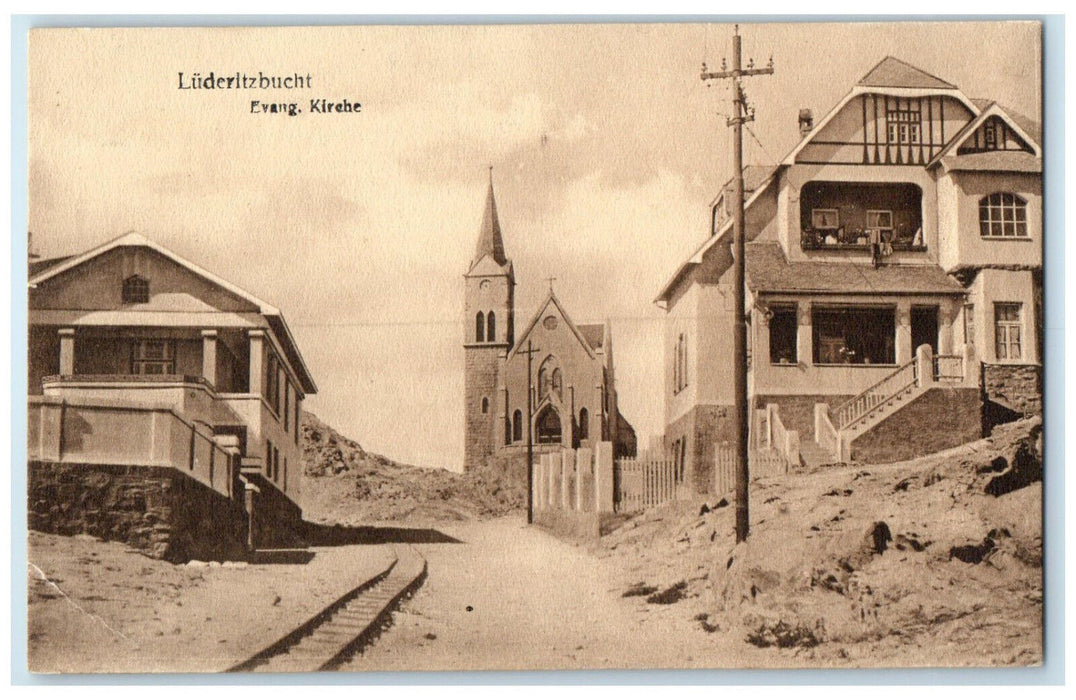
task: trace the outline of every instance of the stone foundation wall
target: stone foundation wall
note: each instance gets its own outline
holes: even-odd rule
[[[1000,405],[1023,417],[1042,414],[1042,365],[1007,365],[982,363],[982,386],[986,400]]]
[[[256,548],[290,548],[307,546],[303,534],[301,508],[268,481],[262,479],[257,482],[260,490],[254,497],[254,543]]]
[[[687,443],[684,468],[689,480],[688,486],[697,494],[711,494],[714,489],[714,467],[716,446],[724,442],[733,443],[735,439],[733,432],[733,407],[718,405],[697,405],[666,428],[664,447],[668,454],[672,457],[674,441],[686,437]]]
[[[978,439],[982,436],[980,391],[976,388],[941,388],[931,388],[916,400],[896,412],[853,441],[851,445],[851,460],[865,463],[890,463],[914,458],[949,448]]]
[[[245,557],[247,517],[243,507],[174,468],[43,462],[28,463],[28,524],[31,529],[63,535],[86,533],[103,539],[124,542],[151,557],[176,562],[198,559],[235,559]]]

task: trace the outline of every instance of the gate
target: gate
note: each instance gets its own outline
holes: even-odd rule
[[[616,512],[636,512],[674,500],[679,483],[676,478],[675,461],[670,458],[643,457],[635,459],[617,459],[614,466],[614,508]]]

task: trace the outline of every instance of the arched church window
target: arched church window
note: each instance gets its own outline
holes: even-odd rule
[[[482,397],[481,404],[481,409],[483,414],[487,414],[489,410],[489,401],[488,397]]]
[[[496,326],[495,313],[490,310],[487,320],[487,330],[486,337],[488,342],[495,342],[496,338]]]
[[[579,416],[579,439],[582,440],[588,439],[589,423],[589,415],[587,409],[584,407],[580,409]]]
[[[475,338],[476,342],[484,342],[485,322],[484,314],[481,312],[476,313],[475,326]]]
[[[133,275],[123,280],[122,287],[122,303],[126,304],[141,303],[149,303],[149,284],[146,279],[138,275]]]
[[[551,391],[555,392],[559,399],[562,397],[562,376],[556,360],[551,354],[542,363],[539,368],[538,377],[538,401],[542,400],[549,395]]]
[[[537,442],[540,444],[560,444],[562,438],[560,418],[556,410],[551,405],[547,405],[539,415],[536,421],[537,435]]]
[[[522,441],[522,415],[521,410],[514,410],[512,421],[512,441],[517,442]]]

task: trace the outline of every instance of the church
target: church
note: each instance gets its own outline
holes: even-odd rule
[[[486,204],[475,253],[464,278],[465,426],[464,470],[470,470],[495,461],[514,464],[525,459],[528,441],[528,415],[535,454],[562,448],[586,447],[600,441],[613,442],[616,456],[634,455],[636,439],[633,428],[618,412],[610,322],[575,325],[552,288],[518,337],[515,330],[515,275],[512,262],[507,256],[497,211],[491,174]]]

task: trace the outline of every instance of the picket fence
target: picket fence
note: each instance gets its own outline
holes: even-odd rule
[[[777,450],[771,449],[750,450],[749,457],[749,475],[751,479],[788,474],[789,465],[787,460]],[[735,487],[736,452],[735,448],[719,445],[716,449],[715,466],[715,494],[722,495],[732,492]]]
[[[674,460],[670,458],[657,458],[644,456],[636,459],[623,458],[616,460],[614,470],[614,507],[617,512],[636,512],[674,500],[682,475],[677,474]]]

